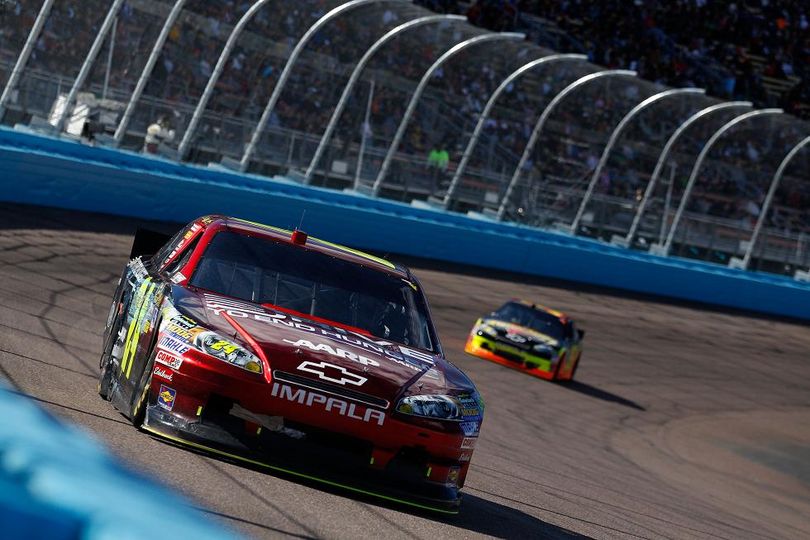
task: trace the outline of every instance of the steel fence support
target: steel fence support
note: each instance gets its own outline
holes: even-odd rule
[[[747,270],[749,265],[755,246],[777,190],[781,182],[784,173],[787,167],[792,160],[802,149],[810,144],[810,137],[807,137],[793,147],[780,164],[772,180],[750,240],[742,261],[742,268]]]
[[[608,70],[588,74],[574,81],[559,92],[544,109],[532,132],[519,162],[515,170],[499,207],[497,214],[499,220],[503,219],[505,212],[521,173],[548,118],[560,102],[577,89],[582,86],[596,80],[607,77],[629,76],[634,77],[637,72],[629,70]]]
[[[119,146],[125,134],[136,106],[143,92],[170,32],[185,5],[188,0],[176,0],[166,19],[138,80],[135,88],[128,102],[124,113],[116,129],[114,136],[114,145]]]
[[[110,30],[117,17],[124,0],[114,0],[103,22],[73,84],[64,103],[64,107],[60,114],[56,120],[55,129],[57,133],[61,133],[70,114],[72,107],[81,88],[84,84]]]
[[[520,67],[509,75],[493,92],[479,116],[479,119],[469,140],[443,201],[443,207],[448,208],[455,193],[474,149],[477,144],[486,122],[497,100],[510,84],[518,78],[539,66],[549,63],[567,60],[587,60],[587,56],[579,54],[552,54],[529,62]]]
[[[606,165],[614,146],[628,124],[643,111],[657,102],[672,96],[685,95],[683,94],[705,95],[705,90],[697,88],[679,88],[675,89],[669,89],[655,94],[645,99],[633,107],[620,121],[612,132],[593,174],[574,219],[570,225],[571,233],[575,235],[588,203],[592,197],[596,184]]]
[[[322,157],[330,141],[335,129],[356,84],[365,68],[375,54],[386,44],[404,32],[429,24],[437,22],[456,21],[466,21],[466,17],[457,15],[432,15],[415,19],[394,27],[371,45],[358,62],[347,83],[328,123],[325,131],[319,142],[318,146],[305,174],[304,183],[309,184],[316,168]]]
[[[239,168],[243,172],[247,170],[251,158],[258,144],[280,96],[295,64],[312,37],[325,25],[338,16],[348,11],[371,4],[387,2],[402,3],[408,0],[351,0],[332,9],[315,22],[300,39],[291,53],[267,103],[242,157]]]
[[[737,101],[712,105],[696,112],[682,123],[670,137],[667,141],[657,161],[653,172],[647,184],[643,197],[635,214],[629,231],[624,241],[627,246],[631,245],[636,232],[648,203],[654,192],[659,178],[670,152],[683,133],[692,125],[706,116],[716,111],[737,107],[751,107],[753,103],[744,101]]]
[[[259,10],[271,0],[257,0],[246,12],[235,25],[228,38],[215,67],[197,104],[178,148],[178,159],[183,160],[188,152],[193,136],[200,122],[217,83],[235,46],[238,39],[247,25]]]
[[[2,121],[8,101],[15,90],[41,32],[42,29],[49,15],[55,0],[45,0],[37,16],[27,37],[22,50],[18,56],[9,78],[0,97],[0,121]]]
[[[518,33],[487,33],[470,38],[458,43],[449,49],[436,60],[425,73],[418,84],[411,98],[391,144],[388,149],[382,164],[372,188],[372,195],[377,196],[395,154],[403,137],[411,117],[417,106],[422,94],[436,71],[443,66],[446,61],[474,45],[493,41],[518,40],[523,41],[526,35]]]
[[[671,226],[663,247],[655,250],[666,256],[669,255],[677,227],[681,219],[684,212],[699,172],[707,155],[714,145],[725,133],[738,124],[751,118],[766,115],[784,114],[782,109],[773,108],[747,112],[737,117],[728,122],[718,129],[707,142],[699,154],[693,167],[689,178]]]

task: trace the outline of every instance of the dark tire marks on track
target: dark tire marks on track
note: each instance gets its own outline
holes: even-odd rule
[[[671,303],[511,275],[410,261],[427,290],[448,357],[475,380],[487,401],[487,416],[469,476],[462,514],[445,519],[412,512],[257,471],[166,444],[135,430],[97,394],[95,379],[103,325],[115,283],[128,254],[136,223],[128,219],[58,210],[0,204],[0,377],[57,415],[84,426],[106,442],[124,461],[184,493],[201,512],[253,537],[337,538],[382,537],[419,539],[472,537],[547,538],[791,538],[810,535],[810,487],[800,481],[807,471],[785,469],[787,449],[810,449],[810,330],[800,324]],[[473,321],[510,297],[525,297],[571,313],[587,331],[584,359],[573,385],[554,385],[460,353]],[[150,224],[170,231],[172,225]]]

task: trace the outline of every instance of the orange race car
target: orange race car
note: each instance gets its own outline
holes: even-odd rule
[[[573,379],[581,356],[584,331],[575,327],[575,322],[563,313],[524,301],[511,300],[485,317],[478,319],[471,331],[465,346],[466,353],[523,371],[547,380],[569,381]]]

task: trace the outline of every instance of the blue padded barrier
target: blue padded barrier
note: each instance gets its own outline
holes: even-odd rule
[[[92,540],[131,538],[161,538],[230,539],[237,535],[214,524],[188,502],[148,479],[120,466],[102,445],[85,433],[57,421],[24,396],[0,386],[0,535],[4,538],[73,540],[77,539]]]
[[[585,238],[511,224],[472,219],[460,214],[416,207],[392,201],[302,185],[280,177],[270,178],[182,164],[125,151],[87,146],[79,143],[2,128],[0,132],[0,199],[28,204],[52,206],[160,220],[186,221],[205,213],[224,213],[289,228],[296,226],[306,210],[304,229],[314,236],[378,252],[396,253],[616,288],[674,298],[810,320],[810,285],[783,276],[738,270],[687,259],[661,257],[625,249]]]

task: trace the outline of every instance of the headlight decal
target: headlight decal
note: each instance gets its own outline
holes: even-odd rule
[[[255,373],[262,373],[263,371],[261,360],[251,353],[242,347],[223,337],[212,331],[203,331],[196,335],[194,339],[194,344],[196,348],[209,355],[236,366]]]
[[[428,418],[447,420],[457,420],[461,419],[461,409],[459,401],[454,396],[442,395],[413,395],[402,398],[397,407],[397,411],[406,414]]]

